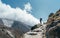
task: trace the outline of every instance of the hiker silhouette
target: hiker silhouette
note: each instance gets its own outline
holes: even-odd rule
[[[40,18],[40,23],[42,23],[42,18]]]

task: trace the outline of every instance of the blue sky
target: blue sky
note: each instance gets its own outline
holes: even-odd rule
[[[24,8],[24,4],[27,4],[25,3],[30,2],[31,6],[32,6],[32,10],[31,14],[37,18],[39,19],[40,17],[44,19],[42,20],[45,21],[48,17],[48,16],[51,12],[55,13],[56,11],[60,9],[60,0],[2,0],[2,2],[8,4],[12,7],[14,8],[19,7],[22,9]]]

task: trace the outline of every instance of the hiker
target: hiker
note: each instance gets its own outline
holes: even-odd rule
[[[40,18],[40,23],[42,23],[42,18]]]

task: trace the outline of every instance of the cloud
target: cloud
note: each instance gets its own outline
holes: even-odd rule
[[[39,20],[32,15],[28,12],[26,11],[31,11],[32,7],[31,7],[30,3],[25,4],[25,7],[23,11],[20,7],[19,9],[19,7],[13,8],[11,6],[4,3],[3,4],[1,0],[0,2],[0,18],[5,18],[18,21],[22,22],[29,25],[34,25],[40,22],[39,21]]]
[[[31,4],[28,2],[28,3],[23,6],[25,6],[24,10],[28,11],[28,12],[32,10]]]

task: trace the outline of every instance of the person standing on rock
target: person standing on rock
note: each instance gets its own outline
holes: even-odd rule
[[[40,18],[40,22],[42,25],[42,18]]]

